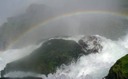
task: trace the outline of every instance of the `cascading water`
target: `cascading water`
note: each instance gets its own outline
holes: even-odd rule
[[[108,73],[110,69],[116,61],[128,53],[128,33],[123,37],[122,37],[128,29],[128,0],[0,0],[0,50],[7,49],[4,51],[0,51],[0,73],[1,79],[4,77],[11,78],[22,78],[30,76],[39,77],[43,79],[103,79]],[[47,72],[47,68],[53,70],[53,65],[45,63],[45,66],[38,57],[35,57],[35,50],[40,48],[43,43],[38,44],[36,43],[42,41],[42,39],[46,39],[55,36],[72,36],[70,37],[56,37],[50,39],[62,39],[68,41],[74,40],[75,44],[87,55],[83,55],[78,58],[77,61],[73,61],[67,65],[63,65],[55,70],[57,71],[53,73]],[[43,73],[42,70],[47,67],[46,71],[49,75],[40,74],[29,72],[24,72],[30,67],[26,65],[35,62],[31,69],[35,68],[41,72],[38,73]],[[54,56],[56,57],[54,62],[51,63],[56,65],[55,61],[59,59],[58,55],[54,54],[53,48],[50,52],[50,57],[48,53],[44,57],[47,61],[47,56],[53,60],[54,60]],[[19,67],[19,72],[18,69],[17,63],[10,63],[20,59],[24,59],[23,63],[18,61],[18,66],[25,64],[25,68],[23,67]],[[85,37],[89,35],[94,35],[93,41]],[[44,53],[43,54],[41,50],[38,55],[42,57]],[[68,45],[66,49],[66,56],[67,54],[67,48],[70,52],[69,48],[72,50]],[[30,59],[38,59],[39,63]],[[11,64],[10,71],[6,67]],[[70,59],[69,53],[66,57]],[[25,61],[24,57],[29,56]],[[62,47],[59,52],[63,49],[63,45]],[[118,41],[117,38],[121,38]],[[47,45],[50,45],[49,41]],[[34,66],[38,64],[40,66]],[[61,47],[62,44],[58,46]],[[32,57],[29,58],[32,54]],[[55,48],[59,48],[55,46]],[[76,49],[75,51],[77,51],[77,47]],[[34,52],[34,56],[32,53]],[[63,58],[62,60],[67,58]],[[26,60],[30,60],[28,62]],[[65,50],[64,54],[65,57]],[[59,54],[59,55],[64,56],[60,54]],[[74,50],[73,53],[74,56]]]
[[[63,66],[65,67],[61,69],[61,68],[57,70],[57,73],[53,74],[49,74],[48,77],[47,77],[43,79],[62,79],[60,78],[65,79],[101,79],[108,74],[108,72],[110,68],[118,59],[127,54],[127,49],[118,44],[117,45],[117,41],[113,41],[105,38],[102,38],[103,41],[101,43],[103,47],[103,50],[100,52],[95,54],[91,54],[87,56],[82,56],[77,63],[72,63],[72,64],[68,66]]]
[[[1,51],[0,54],[1,52],[0,57],[0,71],[5,67],[7,63],[14,61],[28,55],[34,50],[38,48],[40,45],[41,44],[37,45],[34,45],[28,46],[24,48],[18,49],[9,49],[5,51]]]
[[[125,38],[126,41],[121,42],[123,41],[119,40],[121,41],[113,41],[104,37],[103,37],[96,35],[97,38],[101,40],[100,43],[101,44],[103,48],[101,52],[100,50],[99,53],[95,53],[84,56],[81,56],[77,62],[73,62],[69,65],[66,66],[64,65],[57,69],[56,73],[52,74],[49,74],[47,77],[44,75],[34,73],[26,72],[21,72],[19,71],[15,72],[11,72],[5,75],[5,77],[18,77],[19,74],[19,77],[31,76],[35,75],[37,77],[42,77],[44,79],[101,79],[108,74],[108,72],[110,68],[118,59],[127,54],[128,51],[127,50],[126,45],[125,47],[124,42],[128,43],[126,37]],[[36,46],[32,46],[21,49],[18,49],[8,50],[4,52],[3,53],[1,56],[0,66],[1,70],[5,67],[5,64],[14,60],[9,58],[9,56],[14,57],[15,59],[16,60],[17,55],[24,56],[20,54],[23,53],[30,52],[39,47],[40,45]],[[83,37],[84,36],[79,36],[75,37],[64,38],[62,39],[69,40],[74,40],[78,42],[79,39]]]

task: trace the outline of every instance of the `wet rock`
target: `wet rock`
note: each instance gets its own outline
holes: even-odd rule
[[[44,74],[46,75],[50,73],[53,73],[57,70],[55,69],[61,66],[61,65],[66,64],[66,65],[71,63],[73,61],[77,61],[78,58],[83,55],[87,55],[87,54],[82,48],[79,44],[72,40],[55,39],[50,39],[52,40],[49,40],[42,44],[42,46],[33,52],[32,53],[30,56],[25,57],[21,59],[7,64],[4,70],[2,71],[1,72],[1,76],[4,77],[4,75],[10,72],[18,71],[25,72],[31,72],[39,74]]]
[[[103,79],[128,79],[128,55],[127,55],[123,57],[116,62],[111,68],[108,75]]]
[[[89,37],[84,37],[78,41],[78,42],[84,50],[85,50],[89,53],[95,53],[100,52],[103,48],[101,44],[102,41],[100,37],[96,36],[87,36]]]

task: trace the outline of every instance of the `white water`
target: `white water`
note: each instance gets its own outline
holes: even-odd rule
[[[0,51],[0,71],[3,70],[3,69],[6,65],[8,63],[16,60],[28,55],[31,53],[32,53],[32,51],[38,48],[38,46],[39,48],[41,44],[37,45],[34,45],[28,46],[24,48],[18,49],[9,49],[5,51]]]
[[[47,79],[53,79],[57,77],[59,78],[57,79],[61,79],[62,76],[63,78],[62,79],[101,79],[107,75],[110,68],[118,59],[127,54],[127,49],[120,45],[116,42],[112,41],[108,39],[102,38],[103,42],[102,41],[103,50],[100,52],[96,54],[91,54],[87,56],[82,56],[77,63],[72,63],[72,64],[68,66],[64,66],[63,68],[58,69],[56,73],[54,74],[49,75],[48,78],[44,78]]]
[[[101,45],[102,43],[103,49],[101,52],[94,54],[92,54],[85,56],[80,57],[80,58],[77,63],[71,62],[73,63],[68,66],[62,66],[62,67],[57,69],[56,73],[52,74],[49,74],[48,77],[46,77],[43,75],[37,75],[36,73],[35,76],[39,76],[43,78],[44,79],[101,79],[107,75],[110,68],[117,60],[127,54],[128,50],[124,47],[128,47],[124,44],[127,43],[128,43],[127,40],[128,40],[126,35],[125,40],[126,41],[122,40],[124,41],[118,40],[120,41],[114,41],[107,39],[103,37],[99,37],[102,39]],[[2,69],[4,68],[6,63],[10,62],[17,59],[17,55],[19,57],[24,56],[20,54],[25,54],[26,52],[30,52],[40,46],[31,46],[26,48],[20,49],[8,50],[4,52],[1,54],[0,61],[0,69]],[[35,73],[25,73],[24,75],[24,72],[12,72],[5,75],[7,77],[17,77],[18,73],[20,76],[20,77],[29,76],[34,74]],[[65,37],[66,40],[70,40],[72,39],[76,41],[80,38],[74,37],[74,38],[70,38],[66,39]],[[14,56],[14,59],[10,59],[13,58]],[[81,35],[80,37],[82,37]]]

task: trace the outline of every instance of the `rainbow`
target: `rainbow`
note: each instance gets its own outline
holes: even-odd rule
[[[88,14],[105,14],[109,15],[116,16],[123,18],[126,18],[128,15],[128,14],[116,12],[106,11],[96,11],[92,10],[94,11],[78,11],[70,13],[63,14],[58,16],[53,17],[48,19],[33,26],[30,27],[32,28],[30,28],[26,31],[25,31],[20,35],[16,38],[14,38],[16,39],[12,41],[7,48],[11,48],[9,47],[13,46],[14,43],[24,35],[30,31],[31,31],[40,26],[42,26],[42,27],[52,22],[65,18],[75,16],[83,15],[84,16]]]

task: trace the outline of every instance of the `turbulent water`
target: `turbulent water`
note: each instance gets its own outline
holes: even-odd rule
[[[128,39],[128,34],[127,36],[123,38],[118,41],[113,41],[104,37],[98,36],[98,35],[96,36],[102,40],[101,42],[100,42],[103,47],[102,51],[98,52],[100,53],[95,53],[88,55],[80,57],[78,61],[76,63],[74,62],[67,66],[63,65],[63,66],[57,69],[56,73],[52,74],[49,74],[47,78],[45,75],[41,74],[32,73],[28,72],[19,72],[21,71],[13,72],[9,73],[4,76],[9,77],[20,77],[31,76],[36,75],[34,76],[42,77],[44,79],[101,79],[107,75],[110,68],[117,60],[128,53],[127,47]],[[20,49],[10,49],[6,51],[2,52],[0,59],[0,70],[2,70],[5,66],[8,63],[22,57],[26,55],[29,55],[31,52],[41,46],[39,45],[32,45],[34,46],[30,46]],[[77,37],[72,37],[64,38],[62,39],[69,40],[73,40],[77,41],[83,36],[75,36]]]

